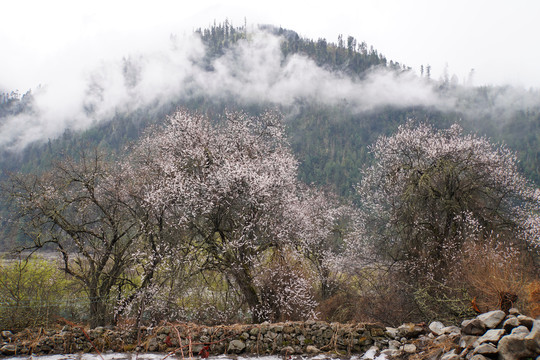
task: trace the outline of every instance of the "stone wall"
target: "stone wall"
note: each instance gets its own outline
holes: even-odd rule
[[[87,330],[77,327],[66,326],[60,330],[27,330],[14,334],[9,331],[0,331],[0,355],[29,354],[62,354],[86,352],[148,352],[175,353],[181,357],[226,354],[265,355],[274,354],[287,355],[300,354],[315,355],[322,352],[344,358],[354,354],[365,354],[366,360],[382,353],[388,358],[442,360],[485,360],[494,359],[507,360],[530,359],[540,360],[540,319],[535,319],[522,315],[514,308],[507,314],[499,310],[479,315],[475,318],[463,321],[460,326],[446,325],[436,321],[429,324],[404,324],[396,328],[386,327],[374,324],[342,324],[313,321],[250,325],[239,325],[208,327],[189,324],[179,324],[150,328],[133,329],[101,328]]]
[[[84,352],[104,352],[108,351],[121,352],[173,352],[187,356],[190,352],[195,355],[206,350],[211,354],[237,354],[241,353],[257,355],[276,354],[297,354],[327,352],[339,353],[344,355],[365,352],[372,346],[384,347],[388,340],[386,330],[383,326],[372,324],[343,324],[314,321],[251,325],[239,325],[210,327],[185,324],[127,330],[115,328],[98,328],[86,330],[76,327],[65,326],[62,330],[42,330],[34,331],[28,330],[15,334],[3,330],[0,342],[0,353],[5,355],[24,354],[62,354]]]

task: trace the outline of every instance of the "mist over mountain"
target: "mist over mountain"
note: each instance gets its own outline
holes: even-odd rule
[[[532,180],[538,180],[540,157],[537,151],[540,95],[538,90],[512,87],[478,87],[458,83],[457,77],[446,74],[440,79],[430,79],[429,66],[420,75],[401,63],[386,59],[372,47],[350,36],[340,36],[337,45],[326,41],[301,38],[296,32],[268,25],[249,31],[244,27],[234,27],[227,22],[198,30],[191,34],[174,35],[156,42],[146,50],[139,48],[122,56],[99,54],[86,58],[74,54],[45,69],[49,82],[40,84],[23,94],[6,88],[0,98],[0,169],[32,171],[44,167],[54,153],[68,153],[82,144],[119,150],[140,134],[148,124],[159,122],[178,106],[218,114],[226,108],[256,111],[270,107],[276,107],[284,114],[293,147],[301,163],[301,180],[329,186],[342,194],[350,194],[360,175],[359,170],[369,159],[368,146],[381,134],[388,134],[409,118],[430,122],[442,128],[458,121],[468,131],[486,134],[495,141],[504,141],[518,151],[524,169]]]

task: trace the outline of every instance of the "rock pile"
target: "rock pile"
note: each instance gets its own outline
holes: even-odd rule
[[[511,309],[508,315],[504,311],[497,310],[482,314],[473,319],[462,321],[461,327],[453,326],[445,326],[439,322],[432,322],[429,326],[410,324],[405,324],[397,328],[387,328],[387,335],[393,339],[388,342],[388,348],[379,351],[391,358],[406,358],[413,354],[428,360],[482,360],[497,359],[504,360],[535,359],[540,360],[540,321],[520,314],[516,309]]]
[[[404,324],[396,328],[384,327],[373,324],[343,324],[314,321],[250,325],[238,325],[209,327],[186,324],[169,325],[156,328],[122,329],[101,327],[85,331],[81,328],[66,326],[60,330],[36,331],[27,330],[17,334],[7,331],[0,331],[0,355],[25,355],[62,354],[88,352],[149,352],[176,353],[180,356],[203,354],[240,354],[257,355],[280,354],[286,356],[297,354],[312,356],[322,353],[341,358],[348,358],[353,354],[361,355],[364,360],[383,354],[386,358],[434,360],[484,360],[495,359],[504,360],[533,359],[540,360],[540,321],[520,314],[517,310],[511,309],[509,316],[502,311],[492,311],[462,322],[460,326],[446,326],[439,322],[428,324]]]

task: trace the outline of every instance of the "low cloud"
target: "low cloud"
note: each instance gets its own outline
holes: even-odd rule
[[[30,143],[60,136],[66,129],[81,130],[100,122],[109,120],[118,112],[128,112],[154,104],[164,103],[196,95],[204,95],[222,98],[233,98],[237,101],[247,103],[263,102],[291,106],[298,101],[314,101],[327,105],[346,104],[358,112],[373,110],[378,107],[390,105],[398,107],[419,106],[433,106],[443,110],[454,109],[474,109],[476,105],[468,103],[462,99],[464,93],[435,91],[433,84],[411,72],[396,73],[385,68],[372,69],[362,80],[354,80],[342,73],[327,70],[318,66],[306,56],[295,54],[284,58],[280,48],[281,38],[265,32],[257,32],[248,40],[240,41],[223,55],[209,63],[204,45],[197,35],[173,37],[148,51],[141,51],[99,61],[97,56],[92,57],[92,63],[80,58],[76,59],[63,72],[58,65],[43,70],[54,74],[47,84],[33,92],[34,101],[32,110],[12,117],[0,118],[0,147],[14,150],[23,148]],[[512,89],[491,100],[504,108],[530,106],[529,102],[534,103],[534,96],[515,95]]]

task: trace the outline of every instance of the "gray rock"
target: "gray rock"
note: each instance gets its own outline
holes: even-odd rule
[[[397,350],[401,347],[401,343],[399,341],[395,340],[390,340],[388,344],[388,348],[392,350]]]
[[[530,332],[525,338],[525,344],[527,348],[528,349],[532,352],[536,354],[540,354],[540,319],[536,319],[538,320],[535,320],[532,328]]]
[[[273,329],[274,332],[279,333],[283,331],[283,326],[275,326]]]
[[[478,319],[472,319],[474,320],[467,321],[462,323],[462,327],[461,332],[466,335],[470,335],[477,336],[483,335],[486,331],[486,326],[484,322],[482,320]]]
[[[386,327],[386,334],[389,336],[394,339],[398,338],[398,332],[397,328],[390,327]]]
[[[500,310],[497,310],[489,312],[477,316],[477,319],[481,320],[485,325],[487,328],[492,329],[497,327],[502,321],[505,317],[506,315],[504,311]]]
[[[449,338],[449,336],[444,334],[443,334],[434,339],[433,342],[436,344],[445,343]]]
[[[442,329],[445,327],[443,323],[436,321],[429,323],[429,328],[434,335],[439,336],[443,334]]]
[[[333,338],[332,337],[334,333],[332,329],[326,329],[323,333],[323,337],[327,339]]]
[[[530,331],[526,327],[522,325],[515,328],[511,331],[511,335],[513,335],[523,339],[524,338],[529,335]]]
[[[459,335],[461,331],[459,330],[461,329],[456,326],[449,326],[441,329],[444,334],[448,334],[450,335],[454,334]]]
[[[407,323],[398,327],[397,332],[398,330],[398,336],[400,337],[411,338],[416,337],[422,334],[426,333],[426,329],[423,327],[419,325],[412,323]]]
[[[507,333],[510,333],[512,330],[513,329],[521,325],[517,317],[509,317],[508,319],[504,321],[503,326],[503,327]]]
[[[478,336],[466,335],[462,335],[459,341],[459,347],[462,348],[468,348],[473,346],[473,344],[477,342],[479,338]]]
[[[371,360],[375,358],[379,350],[379,348],[375,346],[372,346],[363,354],[361,358],[362,360],[371,359]]]
[[[489,330],[482,336],[478,339],[478,343],[481,344],[488,342],[496,344],[501,338],[505,333],[504,329],[492,329],[490,330]]]
[[[415,345],[413,344],[405,344],[403,347],[403,351],[410,354],[415,353],[417,349]]]
[[[9,338],[13,336],[13,333],[10,331],[4,330],[6,331],[2,331],[1,334],[3,338]]]
[[[229,343],[228,350],[229,352],[238,353],[242,352],[245,348],[245,343],[240,340],[233,340]]]
[[[289,346],[285,346],[287,347],[283,347],[280,352],[281,352],[282,355],[290,355],[294,353],[295,352],[293,347]]]
[[[440,360],[459,360],[460,358],[460,356],[454,352],[456,351],[454,350],[452,350],[448,352],[441,356]]]
[[[520,315],[520,311],[516,308],[513,308],[509,309],[508,313],[511,315],[517,316]]]
[[[499,351],[497,349],[493,344],[489,343],[485,343],[474,349],[473,354],[476,354],[487,355],[487,356],[495,354]]]
[[[308,345],[306,348],[306,352],[309,354],[318,354],[322,351],[316,347],[312,345]]]
[[[520,315],[516,318],[519,320],[520,324],[521,325],[525,326],[530,330],[532,329],[534,321],[536,321],[532,318],[524,315]]]
[[[387,349],[380,352],[383,355],[388,359],[396,358],[403,354],[402,353],[400,350]],[[376,357],[364,357],[364,356],[360,359],[364,360],[365,359],[373,359]]]
[[[522,339],[514,335],[508,335],[501,338],[497,346],[499,359],[504,360],[516,360],[529,357],[536,356],[537,354],[532,352],[526,347],[524,339]]]
[[[490,359],[480,354],[476,354],[469,359],[471,360],[488,360]]]

